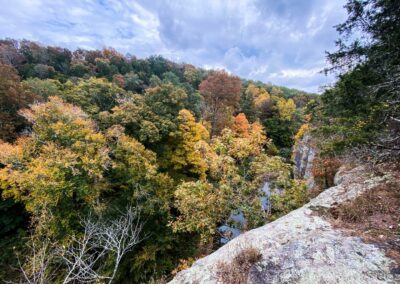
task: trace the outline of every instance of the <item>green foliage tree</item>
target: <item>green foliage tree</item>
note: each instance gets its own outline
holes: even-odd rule
[[[107,77],[105,78],[111,79],[114,74],[118,73],[118,71],[116,67],[112,65],[111,66],[109,62],[107,59],[97,58],[96,59],[96,70],[97,76],[102,77]]]
[[[199,71],[193,66],[187,65],[186,67],[185,65],[184,78],[188,83],[189,83],[195,88],[197,89],[201,81],[201,75]]]
[[[73,76],[79,77],[83,77],[87,74],[89,74],[89,67],[82,62],[75,62],[71,65],[70,70],[70,74]]]
[[[33,67],[33,75],[41,79],[52,78],[55,74],[55,69],[51,66],[50,66],[43,64],[38,64]]]
[[[399,6],[396,1],[366,0],[364,1],[348,0],[345,6],[349,15],[345,22],[337,26],[340,37],[337,42],[338,50],[327,55],[331,65],[326,71],[339,71],[339,79],[333,88],[326,91],[322,97],[323,105],[323,115],[318,117],[319,120],[333,118],[329,123],[324,123],[323,132],[325,137],[329,136],[330,144],[325,148],[330,148],[331,153],[362,144],[368,143],[368,155],[389,158],[398,158],[399,150],[397,146],[400,138],[399,131],[400,120],[398,116],[400,111],[398,99],[399,87],[399,48],[400,28]],[[334,134],[340,130],[342,135]]]
[[[152,75],[149,80],[150,86],[151,87],[155,87],[159,85],[161,85],[161,79],[156,75]]]
[[[63,86],[58,80],[48,79],[42,80],[38,78],[29,78],[29,79],[22,81],[22,85],[28,90],[39,98],[43,100],[47,100],[50,96],[62,96]]]
[[[124,75],[125,89],[129,91],[132,91],[137,93],[141,93],[143,90],[143,82],[139,77],[138,75],[133,72],[130,72]]]
[[[171,84],[161,84],[163,85],[148,89],[144,95],[135,95],[125,101],[112,109],[111,113],[107,113],[103,114],[103,119],[104,123],[113,124],[122,124],[126,129],[127,133],[137,138],[140,142],[154,143],[167,138],[169,134],[177,129],[177,116],[180,110],[184,108],[187,96],[184,90],[176,87]]]
[[[127,95],[125,91],[116,85],[111,83],[104,79],[92,77],[86,80],[81,80],[76,84],[69,82],[65,84],[65,91],[61,95],[62,98],[68,102],[81,107],[86,113],[90,114],[93,118],[97,118],[98,114],[103,111],[109,111],[118,104],[118,99],[122,98]]]

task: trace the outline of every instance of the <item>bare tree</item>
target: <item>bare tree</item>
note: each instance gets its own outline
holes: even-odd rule
[[[59,282],[64,284],[71,283],[92,283],[98,281],[102,281],[110,283],[114,280],[117,271],[123,256],[141,241],[140,235],[143,225],[140,220],[139,210],[129,207],[119,218],[111,220],[87,218],[82,221],[84,231],[82,235],[78,236],[72,236],[71,241],[68,246],[54,245],[50,246],[48,242],[42,243],[42,247],[38,250],[35,246],[32,246],[32,255],[24,266],[20,265],[20,269],[23,275],[23,282],[31,284],[38,284],[51,283],[54,278],[55,272],[61,267],[51,267],[51,263],[61,263],[65,268],[66,272],[64,278]],[[105,259],[109,259],[113,259],[113,265],[111,274],[104,272],[105,268],[103,264]]]
[[[110,284],[114,279],[120,263],[123,256],[141,241],[139,237],[142,228],[139,213],[136,209],[129,208],[119,219],[107,221],[100,220],[93,222],[90,218],[83,221],[85,229],[84,235],[80,239],[75,238],[72,244],[66,248],[61,248],[59,254],[68,267],[68,272],[63,282],[64,284],[72,282],[89,283],[99,280],[107,280]],[[101,262],[106,257],[112,255],[114,260],[114,267],[110,276],[103,275],[98,271],[101,271]]]
[[[47,238],[41,242],[39,246],[37,242],[32,235],[29,242],[29,254],[28,256],[29,262],[22,265],[22,264],[18,255],[19,270],[22,272],[22,275],[20,283],[37,284],[45,284],[50,282],[54,279],[55,274],[49,271],[50,266],[52,259],[49,255],[50,250],[51,252],[52,246]]]

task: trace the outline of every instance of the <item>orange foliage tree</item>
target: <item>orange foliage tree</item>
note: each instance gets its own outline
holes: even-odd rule
[[[317,185],[320,189],[323,189],[331,187],[334,185],[334,177],[340,166],[340,162],[338,159],[332,158],[317,158],[313,160],[312,173],[315,181]]]
[[[250,126],[249,122],[246,117],[244,113],[239,113],[234,119],[234,123],[233,128],[234,130],[239,136],[244,137],[248,137],[249,135]]]

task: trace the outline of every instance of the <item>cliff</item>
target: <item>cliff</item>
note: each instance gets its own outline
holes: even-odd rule
[[[294,165],[293,170],[295,178],[300,179],[304,179],[306,182],[308,188],[312,188],[314,185],[314,180],[312,174],[312,164],[316,154],[316,151],[313,146],[311,142],[312,138],[310,134],[306,133],[300,141],[295,145],[293,153],[293,157]]]
[[[398,176],[389,171],[384,174],[374,174],[362,166],[351,169],[341,168],[335,178],[335,186],[328,189],[323,192],[304,206],[273,222],[242,234],[210,255],[195,262],[192,267],[179,273],[170,283],[222,283],[219,274],[222,265],[229,267],[237,255],[245,248],[255,248],[260,254],[260,259],[249,267],[245,283],[371,283],[399,283],[400,279],[393,269],[395,265],[394,261],[386,255],[384,249],[373,244],[364,242],[360,237],[350,235],[343,230],[333,225],[331,220],[322,214],[341,204],[351,201],[367,191],[388,183],[398,183]]]

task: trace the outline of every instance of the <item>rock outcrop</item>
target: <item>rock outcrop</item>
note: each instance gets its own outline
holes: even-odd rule
[[[383,283],[399,283],[400,279],[391,272],[392,260],[385,256],[385,252],[379,248],[371,244],[364,243],[360,238],[348,235],[338,229],[335,229],[327,219],[316,213],[322,210],[326,210],[333,206],[355,198],[363,192],[380,184],[394,179],[393,175],[374,176],[363,167],[358,167],[351,170],[341,169],[335,178],[337,185],[326,190],[317,197],[304,206],[273,222],[242,234],[210,255],[195,262],[192,267],[179,273],[170,283],[220,283],[217,278],[218,268],[223,263],[228,264],[243,248],[250,247],[256,248],[262,255],[262,260],[253,265],[248,276],[248,283]]]
[[[304,179],[309,189],[314,186],[314,180],[312,174],[312,164],[315,157],[316,151],[312,145],[311,141],[312,137],[308,134],[305,134],[301,140],[295,145],[293,153],[294,167],[294,174],[295,178],[300,179]]]

